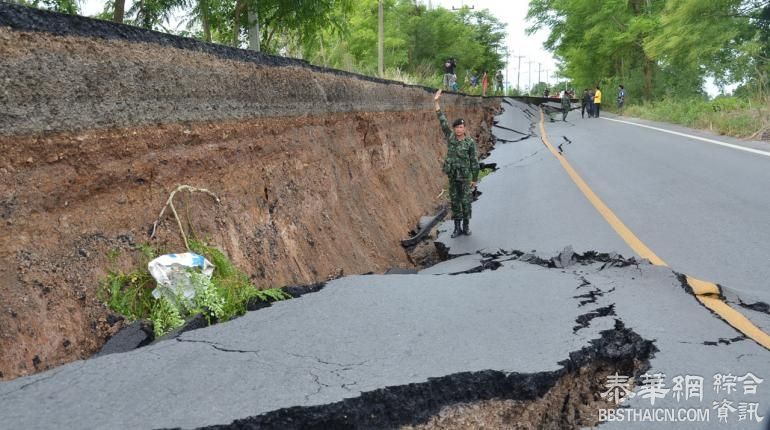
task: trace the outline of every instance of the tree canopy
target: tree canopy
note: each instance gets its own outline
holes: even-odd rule
[[[461,80],[466,71],[482,72],[487,69],[490,73],[503,67],[505,51],[505,25],[486,10],[474,11],[467,8],[454,12],[441,8],[429,9],[410,0],[384,0],[384,62],[386,68],[396,69],[421,76],[438,74],[444,61],[450,57],[456,58],[458,66],[457,73]],[[313,62],[339,68],[369,71],[377,70],[377,0],[361,0],[353,7],[349,17],[347,31],[333,35],[324,33],[312,43],[305,45],[303,56]]]
[[[530,33],[545,28],[551,32],[546,45],[561,62],[561,73],[581,88],[601,83],[605,86],[624,84],[631,94],[640,94],[648,100],[671,96],[685,96],[702,95],[704,78],[711,75],[719,84],[740,83],[758,86],[760,91],[767,86],[770,15],[770,0],[531,0],[527,18],[531,21]]]

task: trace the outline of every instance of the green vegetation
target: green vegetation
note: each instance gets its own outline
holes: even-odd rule
[[[416,78],[416,82],[436,87],[440,85],[443,73],[442,64],[447,57],[456,57],[458,64],[456,72],[461,87],[466,73],[489,71],[490,84],[495,70],[503,68],[505,26],[487,10],[475,11],[465,8],[455,12],[443,8],[427,9],[424,5],[408,0],[385,0],[383,5],[384,13],[384,65],[386,69],[398,70]],[[377,0],[355,1],[349,13],[347,25],[343,32],[323,31],[314,41],[303,46],[301,56],[316,64],[374,75],[377,67]]]
[[[631,116],[660,121],[682,124],[689,127],[710,130],[720,134],[741,137],[749,137],[759,131],[764,121],[763,116],[767,114],[766,107],[753,104],[750,99],[734,97],[719,97],[713,101],[709,101],[702,98],[696,98],[685,100],[664,99],[653,103],[645,103],[633,105],[624,109],[624,114]]]
[[[223,298],[222,313],[219,319],[227,320],[246,312],[246,305],[250,299],[256,298],[262,301],[275,301],[291,298],[280,289],[275,288],[260,290],[253,285],[246,274],[232,264],[228,257],[217,248],[211,247],[200,241],[194,239],[189,242],[191,251],[204,256],[216,267],[211,280],[217,295]]]
[[[161,253],[149,246],[140,246],[139,268],[127,273],[110,269],[106,278],[99,286],[98,296],[109,308],[130,320],[151,319],[156,337],[160,337],[169,331],[182,325],[185,319],[197,314],[203,314],[209,322],[229,320],[245,313],[248,301],[255,298],[262,301],[274,301],[287,299],[291,297],[278,288],[259,290],[250,282],[247,275],[234,266],[227,256],[219,250],[197,240],[190,240],[190,246],[192,251],[204,256],[216,266],[211,280],[196,271],[190,271],[190,277],[196,293],[192,301],[181,296],[154,298],[151,293],[157,284],[147,269],[147,263]],[[111,252],[108,258],[114,263],[117,254]]]
[[[105,280],[101,282],[97,291],[97,297],[102,301],[112,310],[131,320],[146,318],[150,315],[155,304],[151,292],[155,287],[155,281],[147,269],[147,264],[158,255],[157,250],[144,244],[136,248],[139,253],[139,268],[128,273],[124,273],[116,270],[110,270]],[[110,251],[107,258],[114,267],[118,255],[118,251]]]
[[[531,0],[528,17],[533,24],[529,31],[545,28],[551,31],[546,45],[561,62],[560,76],[568,77],[579,94],[583,88],[602,87],[604,107],[614,104],[618,85],[623,84],[626,90],[626,113],[716,130],[726,134],[745,135],[770,125],[768,83],[770,72],[770,2],[763,0],[700,0],[658,1],[641,0],[596,2],[592,0]],[[739,84],[727,109],[715,112],[713,108],[720,100],[709,102],[703,88],[705,78],[712,78],[718,85]]]
[[[481,169],[479,173],[478,179],[479,183],[485,177],[494,172],[494,169],[490,168],[483,168],[485,169]]]

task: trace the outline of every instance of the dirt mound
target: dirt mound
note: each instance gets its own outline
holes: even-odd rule
[[[12,28],[0,28],[0,79],[6,83],[0,99],[0,215],[4,233],[0,237],[0,378],[10,379],[91,355],[120,324],[95,297],[96,287],[109,268],[108,253],[118,254],[117,267],[129,270],[135,263],[132,248],[150,241],[148,232],[171,191],[180,183],[207,188],[222,198],[219,206],[206,196],[180,194],[175,203],[187,231],[223,249],[261,287],[315,282],[340,273],[352,274],[410,265],[399,243],[420,216],[432,211],[445,180],[440,169],[445,150],[429,93],[423,88],[321,70],[294,60],[283,62],[271,57],[182,39],[109,23],[42,12],[3,3],[0,7],[0,22]],[[500,101],[448,95],[444,103],[450,117],[463,116],[484,150],[489,148],[489,126]],[[184,249],[174,221],[164,220],[152,245],[171,251]]]

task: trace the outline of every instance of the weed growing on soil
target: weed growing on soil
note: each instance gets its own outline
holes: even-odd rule
[[[156,338],[159,338],[173,329],[178,327],[184,324],[184,320],[176,306],[165,296],[161,296],[155,303],[150,314],[150,320],[152,321],[153,329]]]
[[[151,313],[155,300],[150,293],[157,285],[147,269],[147,263],[157,256],[158,251],[152,247],[145,245],[141,245],[137,248],[140,252],[140,268],[130,272],[126,273],[113,269],[109,271],[105,280],[101,282],[97,290],[97,297],[106,304],[112,310],[131,320],[146,318]],[[113,267],[117,264],[118,252],[114,250],[107,253],[107,257]]]
[[[189,244],[192,251],[204,256],[212,262],[216,268],[211,280],[217,292],[224,300],[221,319],[226,320],[241,315],[246,312],[246,306],[250,299],[256,298],[262,301],[274,301],[287,299],[291,297],[280,289],[274,288],[263,290],[257,289],[250,281],[247,275],[234,266],[227,256],[221,251],[196,239],[191,239]]]
[[[485,169],[481,169],[479,173],[478,179],[479,183],[483,178],[487,176],[495,170],[491,168],[483,168]]]
[[[244,314],[248,302],[255,298],[262,301],[274,301],[287,299],[291,297],[278,288],[258,290],[250,281],[247,275],[238,269],[223,252],[198,240],[191,240],[189,244],[192,251],[204,256],[214,264],[215,268],[211,279],[196,271],[190,271],[190,279],[195,289],[195,297],[191,300],[182,296],[154,298],[151,293],[157,284],[147,269],[147,264],[160,253],[152,246],[142,245],[137,248],[141,253],[140,267],[128,274],[115,270],[109,271],[107,277],[99,286],[98,297],[112,310],[124,316],[129,320],[148,319],[152,320],[155,336],[159,337],[184,324],[185,319],[198,314],[204,315],[210,325],[214,321],[225,321]],[[107,257],[114,264],[117,257],[112,251]]]

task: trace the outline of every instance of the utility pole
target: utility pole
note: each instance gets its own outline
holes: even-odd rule
[[[541,81],[541,68],[542,64],[538,62],[538,85]]]
[[[510,52],[506,46],[506,66],[505,70],[506,72],[505,77],[505,81],[506,85],[510,85],[509,82],[508,75],[510,64],[510,60],[509,62],[510,56]],[[505,87],[503,92],[505,96]]]
[[[523,58],[527,58],[524,56],[517,56],[518,60],[517,79],[517,91],[520,92],[520,73],[521,59]]]
[[[379,0],[378,5],[378,20],[379,24],[378,35],[378,69],[379,75],[381,78],[384,74],[384,61],[383,57],[384,47],[384,25],[383,0]]]
[[[534,62],[530,60],[528,60],[529,71],[528,72],[528,92],[531,92],[532,87],[531,83],[532,71],[532,65]]]

